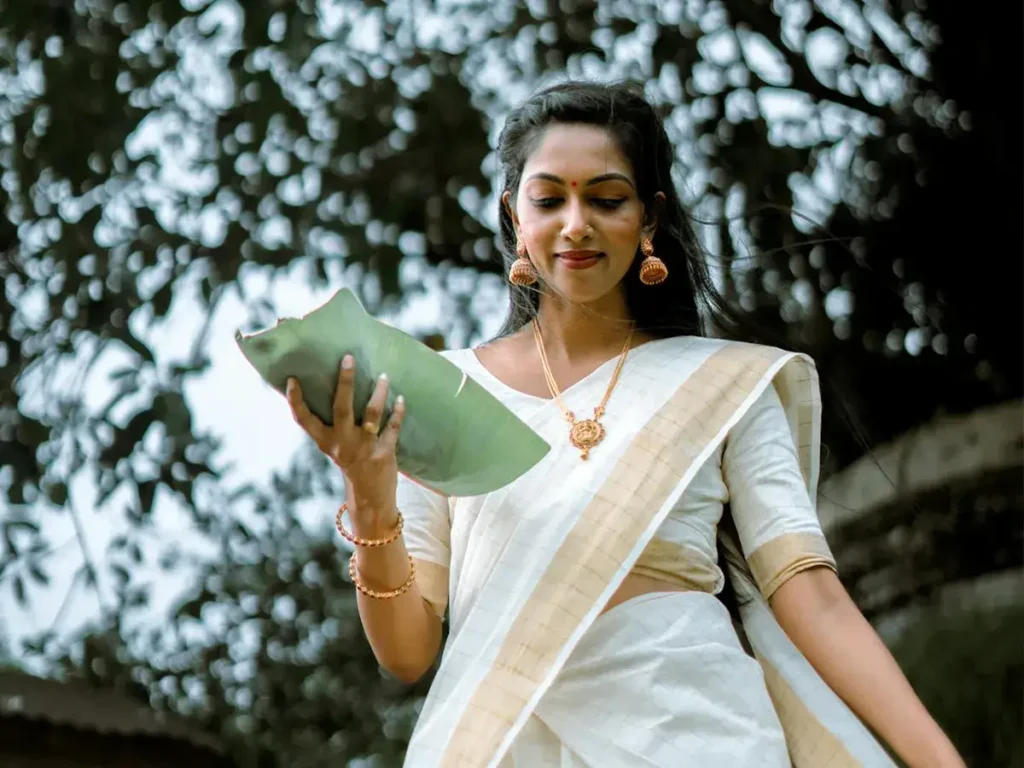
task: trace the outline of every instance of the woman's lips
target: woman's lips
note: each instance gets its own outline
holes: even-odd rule
[[[573,251],[556,254],[556,257],[562,261],[567,268],[575,270],[586,269],[591,267],[598,263],[604,255],[603,253],[591,251]]]

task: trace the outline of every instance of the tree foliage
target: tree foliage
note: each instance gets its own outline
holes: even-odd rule
[[[108,579],[118,587],[104,617],[109,655],[155,702],[196,716],[223,732],[249,764],[324,765],[361,754],[396,755],[407,731],[407,711],[392,724],[388,701],[413,706],[418,695],[382,682],[354,620],[354,601],[331,544],[300,526],[295,508],[311,494],[339,492],[321,462],[304,454],[264,488],[244,487],[223,462],[217,437],[194,426],[184,384],[209,370],[207,323],[226,296],[236,292],[251,305],[253,326],[273,322],[274,309],[262,296],[249,294],[251,276],[300,271],[316,286],[347,281],[373,311],[389,311],[424,291],[428,274],[451,309],[435,332],[462,344],[478,333],[478,293],[497,284],[493,140],[503,112],[540,83],[567,76],[643,79],[678,145],[678,181],[699,220],[729,297],[782,336],[811,350],[875,440],[886,439],[945,410],[962,411],[1021,394],[1019,301],[1020,120],[1001,91],[1018,76],[1006,8],[966,16],[947,3],[901,0],[751,0],[460,2],[337,0],[282,2],[79,0],[73,3],[0,3],[0,485],[3,491],[1,586],[26,602],[44,590],[57,548],[44,534],[48,517],[104,514],[125,531],[100,554],[81,549],[80,588]],[[142,622],[150,587],[132,574],[153,558],[196,583],[195,595],[166,627]],[[158,499],[173,498],[214,554],[191,566],[151,523]],[[163,355],[151,341],[175,303],[193,297],[202,322],[185,357]],[[831,416],[825,426],[832,467],[854,459],[862,447]],[[65,659],[104,678],[115,668],[77,654]],[[35,650],[57,657],[68,649],[44,636]],[[106,392],[102,403],[88,401],[86,386]]]
[[[1018,603],[1002,606],[976,606],[944,611],[934,607],[927,609],[893,648],[893,653],[925,705],[959,747],[967,765],[978,768],[1024,767],[1024,745],[1020,725],[1024,709],[1024,611]]]

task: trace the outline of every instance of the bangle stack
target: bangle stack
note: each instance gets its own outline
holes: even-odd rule
[[[344,528],[342,518],[348,508],[348,502],[344,502],[336,514],[336,526],[342,537],[357,547],[372,548],[383,547],[396,541],[403,532],[404,520],[399,511],[395,528],[385,537],[374,539],[366,539],[356,536]],[[403,594],[410,589],[415,580],[415,568],[413,558],[409,555],[409,576],[403,584],[393,590],[381,591],[374,590],[368,587],[361,581],[356,567],[355,554],[349,560],[348,572],[352,582],[359,592],[373,599],[393,599]]]

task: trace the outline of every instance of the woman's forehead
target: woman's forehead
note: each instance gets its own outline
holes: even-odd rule
[[[567,125],[557,124],[548,128],[527,158],[523,171],[523,178],[528,179],[537,173],[556,176],[570,183],[574,181],[584,183],[591,178],[612,173],[622,174],[632,179],[632,167],[608,131],[599,126],[571,124]]]

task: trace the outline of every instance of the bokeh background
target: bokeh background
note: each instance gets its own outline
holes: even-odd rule
[[[1010,2],[973,7],[941,0],[391,0],[126,0],[0,1],[0,646],[0,764],[135,765],[202,763],[299,768],[398,765],[428,681],[409,689],[380,673],[362,634],[332,515],[341,497],[340,479],[299,435],[282,403],[242,361],[231,336],[305,312],[347,285],[373,312],[437,347],[476,344],[498,329],[506,298],[496,248],[495,142],[504,113],[538,86],[568,77],[643,80],[678,147],[676,175],[726,297],[818,361],[825,387],[825,481],[819,506],[845,582],[971,766],[1024,766],[1024,500],[1021,8]]]

